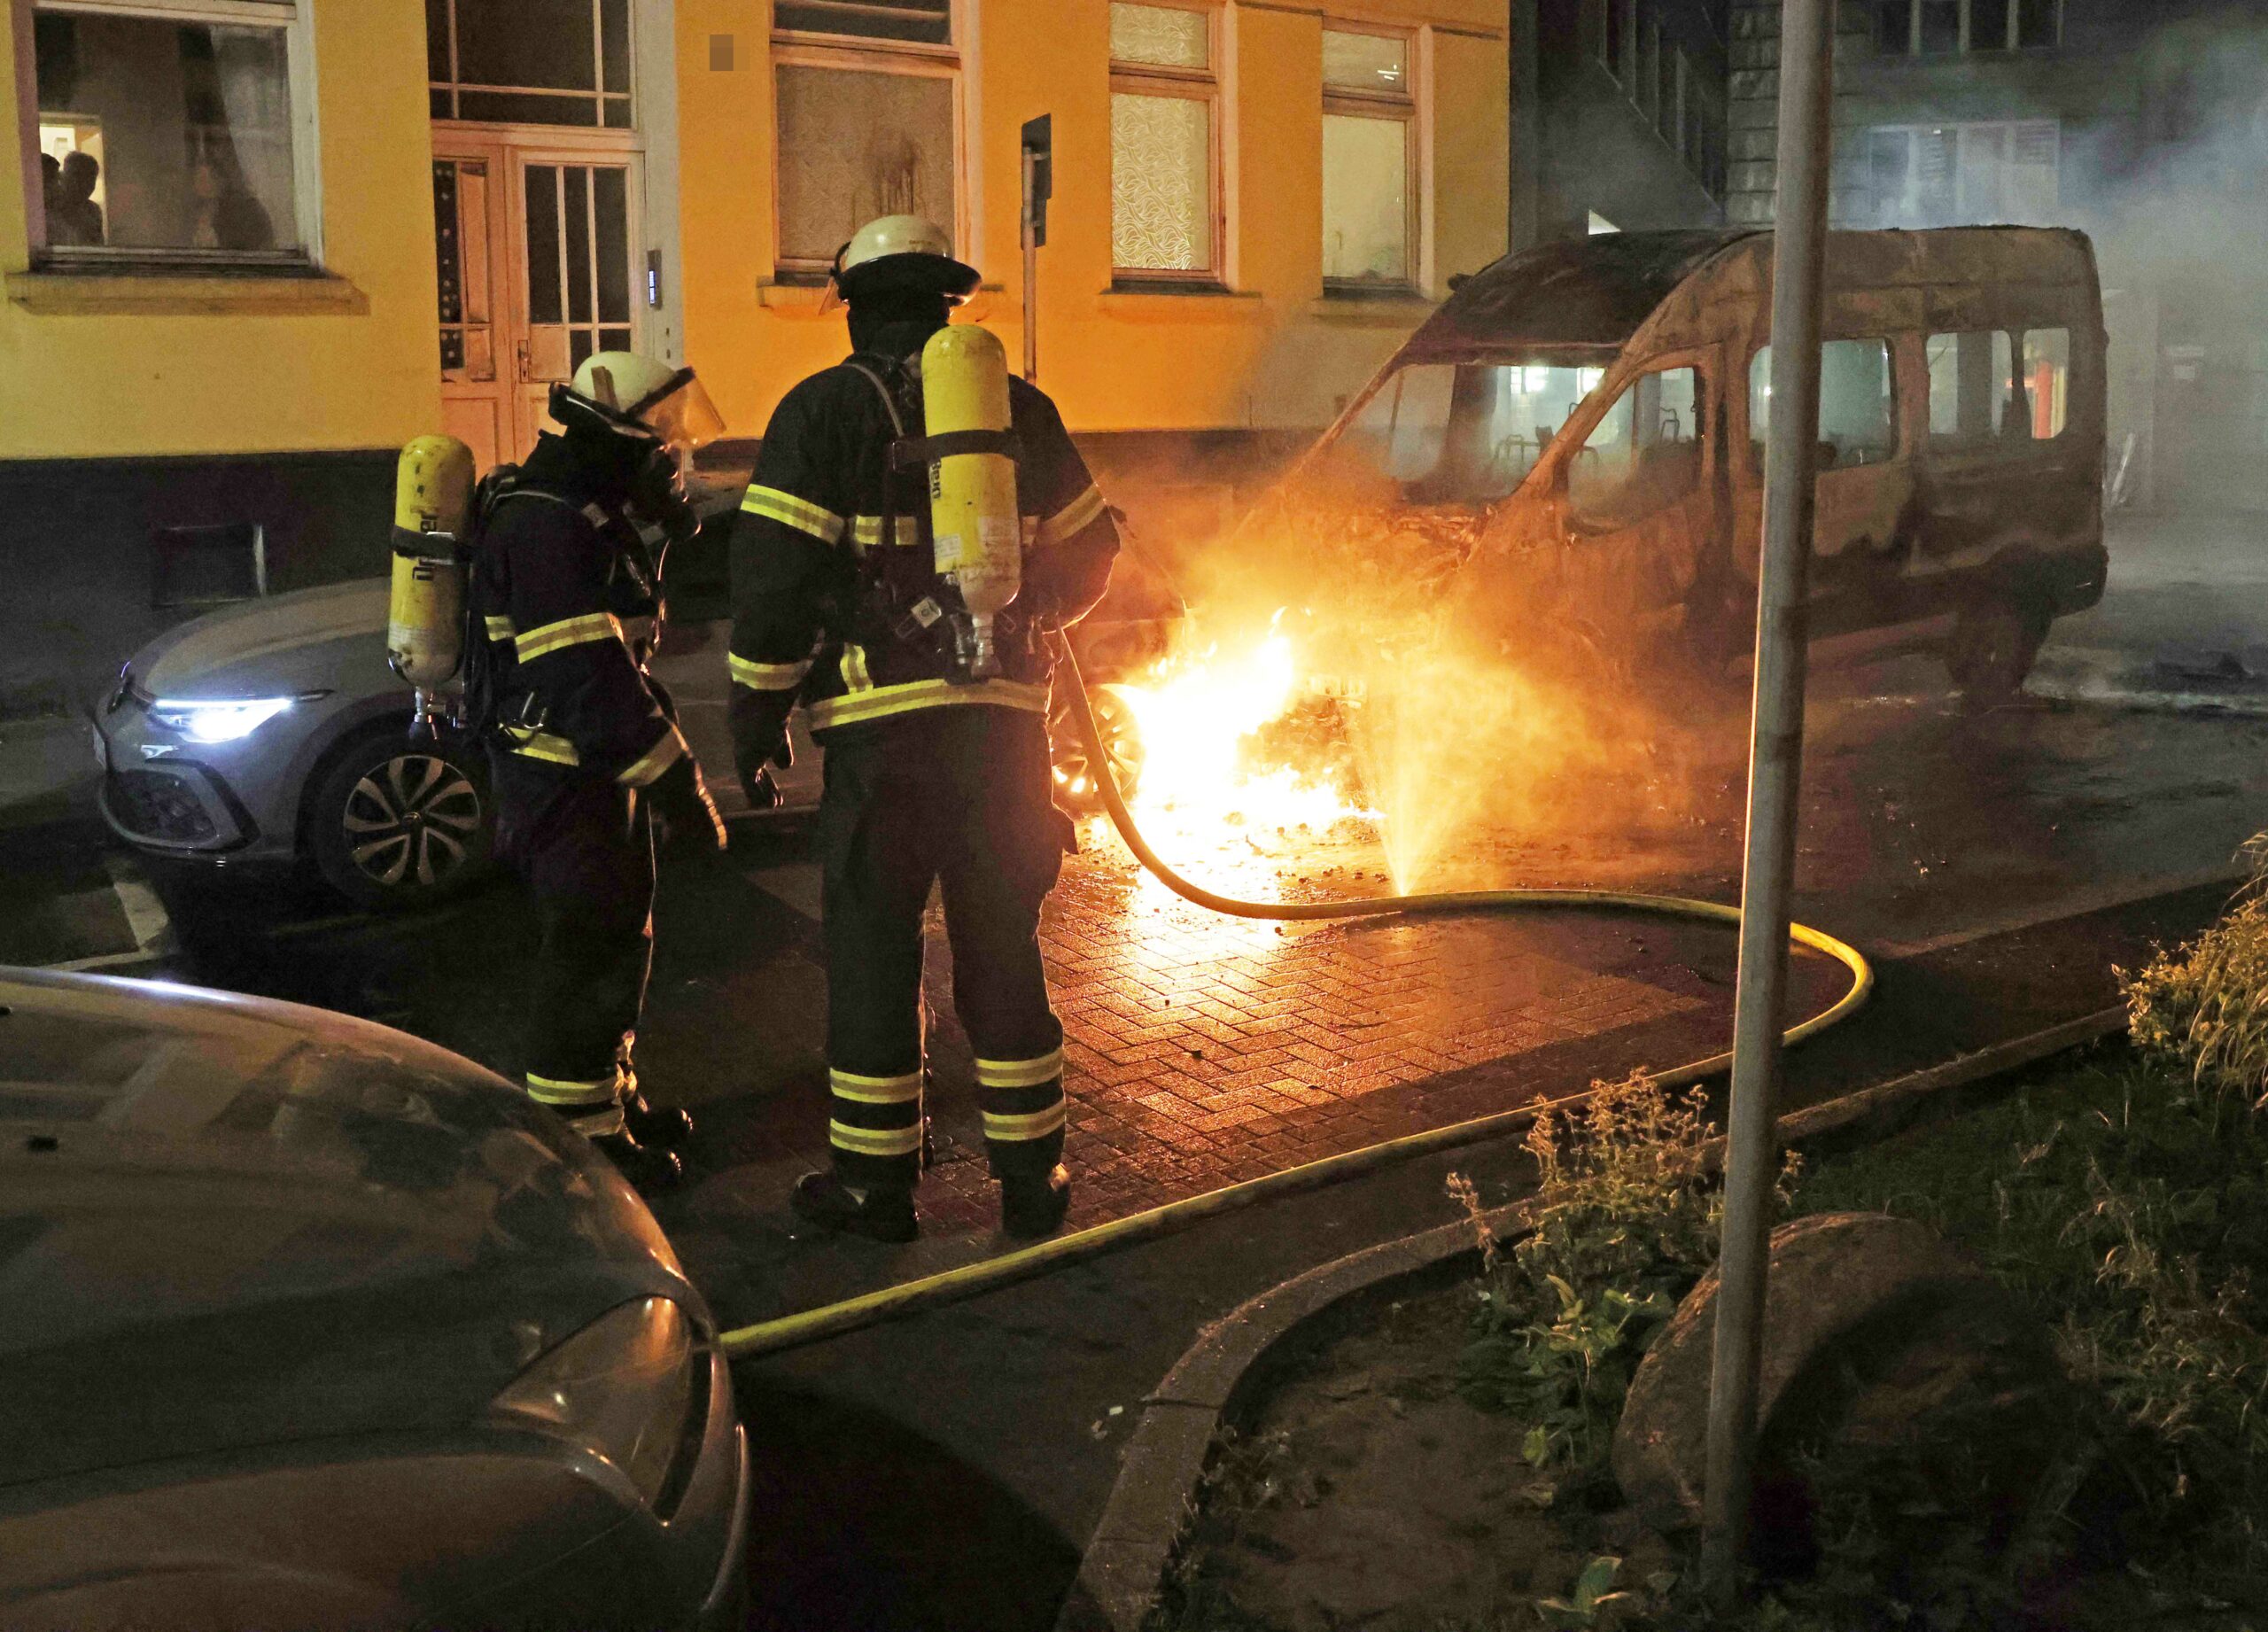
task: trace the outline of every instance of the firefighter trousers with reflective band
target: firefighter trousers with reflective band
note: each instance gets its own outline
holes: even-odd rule
[[[540,938],[524,1045],[527,1091],[589,1137],[618,1132],[623,1127],[622,1100],[635,1088],[629,1061],[650,968],[655,870],[649,809],[642,793],[604,778],[537,765],[501,751],[493,755],[504,855],[529,886]]]
[[[819,829],[829,1003],[830,1151],[843,1182],[866,1188],[911,1189],[919,1178],[921,1144],[923,923],[933,884],[940,889],[951,959],[954,1006],[971,1043],[988,1152],[994,1175],[1011,1182],[1045,1177],[1060,1159],[1065,1118],[1060,1027],[1050,1006],[1037,934],[1041,905],[1057,879],[1071,826],[1052,804],[1045,721],[1029,712],[980,706],[920,711],[829,740]]]

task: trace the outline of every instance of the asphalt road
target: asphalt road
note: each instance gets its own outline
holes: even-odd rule
[[[1884,1005],[1812,1062],[1814,1095],[2102,1004],[2114,989],[2108,970],[2210,916],[2241,845],[2268,820],[2268,563],[2251,523],[2127,531],[2102,608],[2059,626],[2025,699],[1980,717],[1959,709],[1931,658],[1892,656],[1819,669],[1809,717],[1798,913],[1884,960]],[[1039,1603],[1065,1581],[1113,1472],[1115,1422],[1206,1318],[1318,1259],[1441,1220],[1440,1162],[1276,1206],[1032,1286],[742,1369],[768,1494],[780,1517],[752,1566],[761,1623],[905,1627],[1046,1625]],[[1702,935],[1555,917],[1487,929],[1413,926],[1278,945],[1173,914],[1105,851],[1074,867],[1054,927],[1072,1038],[1094,1046],[1071,1086],[1130,1142],[1092,1150],[1085,1194],[1143,1199],[1200,1190],[1292,1154],[1360,1135],[1347,1115],[1448,1084],[1503,1102],[1705,1043],[1729,1002],[1730,945]],[[946,1127],[957,1226],[905,1262],[808,1247],[781,1226],[781,1194],[810,1151],[819,1066],[814,867],[795,824],[742,822],[730,857],[673,867],[657,913],[663,936],[643,1057],[654,1091],[702,1113],[701,1185],[664,1216],[728,1317],[751,1318],[993,1249],[975,1217],[982,1178],[961,1130]],[[0,960],[43,965],[137,957],[136,971],[315,1003],[404,1026],[508,1070],[517,1066],[518,978],[532,927],[509,884],[414,919],[346,914],[310,880],[152,866],[113,849],[84,821],[0,830]],[[1138,975],[1164,1006],[1222,968],[1292,970],[1302,994],[1396,978],[1444,944],[1496,960],[1503,987],[1545,1030],[1504,1042],[1501,1060],[1434,1052],[1378,1069],[1389,1042],[1348,1018],[1332,1071],[1363,1073],[1332,1102],[1249,1108],[1244,1086],[1177,1057],[1170,1095],[1099,1037],[1127,1015],[1103,999]],[[1695,734],[1675,800],[1546,838],[1486,821],[1459,837],[1458,871],[1469,880],[1667,888],[1732,899],[1740,836],[1740,721]],[[1457,1029],[1457,999],[1400,1009],[1395,1031]],[[1519,1182],[1516,1151],[1474,1151],[1460,1162],[1499,1189]],[[1278,861],[1331,881],[1371,859],[1340,851]],[[718,696],[696,679],[679,690],[703,738]],[[1320,1080],[1325,1067],[1272,1053],[1277,1086]],[[1184,1030],[1165,1052],[1208,1053]],[[1062,934],[1091,951],[1063,961]]]

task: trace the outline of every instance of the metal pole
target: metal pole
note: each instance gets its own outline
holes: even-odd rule
[[[1023,286],[1024,377],[1029,383],[1037,381],[1037,239],[1036,188],[1036,168],[1038,158],[1028,144],[1021,152],[1023,207],[1021,227]]]
[[[1814,511],[1827,209],[1831,159],[1833,0],[1783,0],[1781,39],[1771,400],[1756,649],[1751,773],[1725,1194],[1706,1454],[1703,1566],[1710,1594],[1722,1605],[1737,1597],[1752,1478],[1775,1161],[1775,1105],[1789,953],[1790,899],[1798,804],[1807,651],[1806,607]]]

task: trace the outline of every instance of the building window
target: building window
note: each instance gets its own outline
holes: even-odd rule
[[[1885,54],[1922,56],[2052,48],[2062,43],[2062,0],[1877,0],[1876,29],[1879,46]]]
[[[1722,89],[1704,72],[1692,68],[1689,59],[1683,84],[1683,142],[1680,151],[1688,170],[1713,198],[1721,198],[1726,186],[1729,141]]]
[[[941,46],[951,43],[951,0],[888,0],[888,4],[874,4],[868,0],[776,0],[774,27],[776,31],[889,40]]]
[[[1657,131],[1682,159],[1689,159],[1685,134],[1685,114],[1690,75],[1689,60],[1682,48],[1672,51],[1665,65],[1663,90],[1656,118]]]
[[[434,120],[630,129],[635,127],[630,0],[425,0],[431,113]]]
[[[1636,97],[1641,30],[1638,0],[1593,0],[1585,13],[1587,35],[1594,43],[1599,62],[1627,93]]]
[[[1114,0],[1110,7],[1113,245],[1116,276],[1130,281],[1218,280],[1220,268],[1218,86],[1214,71],[1213,14],[1208,10]]]
[[[2053,120],[2027,121],[1876,128],[1863,133],[1874,226],[1915,228],[1969,224],[2051,223],[2059,211],[2060,124]]]
[[[1323,275],[1326,290],[1354,291],[1411,288],[1416,284],[1417,116],[1409,35],[1331,27],[1323,35]]]
[[[960,63],[953,46],[951,0],[894,0],[887,5],[837,0],[781,1],[775,11],[774,63],[778,141],[776,266],[782,282],[819,282],[828,274],[835,253],[858,227],[880,215],[908,213],[933,220],[959,239]]]
[[[1658,19],[1648,19],[1643,21],[1639,44],[1638,88],[1636,94],[1639,105],[1649,120],[1658,119],[1662,104],[1664,60],[1662,34]]]
[[[32,12],[41,194],[34,245],[42,266],[94,268],[127,264],[304,267],[315,258],[318,209],[314,145],[304,119],[312,104],[312,77],[303,15],[294,0],[136,0],[96,10],[37,4]]]

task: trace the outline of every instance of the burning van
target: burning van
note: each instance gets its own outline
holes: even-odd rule
[[[1465,616],[1503,620],[1503,646],[1549,639],[1603,650],[1674,652],[1722,673],[1751,649],[1761,531],[1764,447],[1770,422],[1772,236],[1750,230],[1617,234],[1551,244],[1508,257],[1464,281],[1347,409],[1265,509],[1274,524],[1332,533],[1392,554],[1402,588]],[[1814,640],[1898,631],[1938,645],[1963,692],[1987,700],[2020,686],[2054,618],[2095,604],[2104,587],[2105,338],[2097,268],[2084,235],[2048,229],[1834,233],[1829,239],[1810,630]]]

